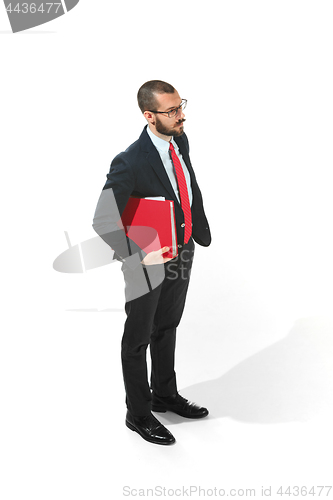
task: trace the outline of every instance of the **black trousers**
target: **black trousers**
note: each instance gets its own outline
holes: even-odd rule
[[[122,367],[126,394],[126,405],[130,412],[136,416],[148,415],[151,410],[151,392],[150,388],[160,396],[168,396],[177,392],[176,374],[174,367],[176,336],[176,329],[182,317],[189,283],[194,253],[194,243],[191,237],[189,242],[181,248],[178,256],[165,264],[153,266],[144,266],[140,265],[133,271],[123,263],[122,270],[124,274],[126,302],[125,309],[127,316],[121,346]],[[147,368],[146,354],[148,344],[150,345],[151,363],[151,379],[149,387]],[[158,278],[165,273],[163,281]]]

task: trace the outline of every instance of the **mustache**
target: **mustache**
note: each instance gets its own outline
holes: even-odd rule
[[[176,124],[178,125],[186,121],[186,119],[183,119],[179,120]]]

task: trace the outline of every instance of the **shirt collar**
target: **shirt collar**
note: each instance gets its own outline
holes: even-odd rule
[[[154,145],[157,149],[159,151],[162,153],[168,153],[170,144],[169,142],[162,139],[157,136],[150,130],[149,125],[147,125],[147,132]],[[171,142],[176,150],[178,150],[178,147],[172,136]]]

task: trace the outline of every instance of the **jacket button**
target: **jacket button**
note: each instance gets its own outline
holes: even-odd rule
[[[185,223],[183,223],[182,222],[181,227],[185,227]]]

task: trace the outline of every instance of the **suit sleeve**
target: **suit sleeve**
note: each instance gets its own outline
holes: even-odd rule
[[[93,221],[93,228],[106,243],[115,251],[117,256],[131,268],[134,269],[141,263],[146,254],[135,242],[127,237],[124,230],[119,227],[120,218],[124,210],[130,196],[134,190],[135,186],[135,175],[131,167],[122,154],[120,154],[112,161],[109,173],[107,175],[107,180],[98,201]]]

